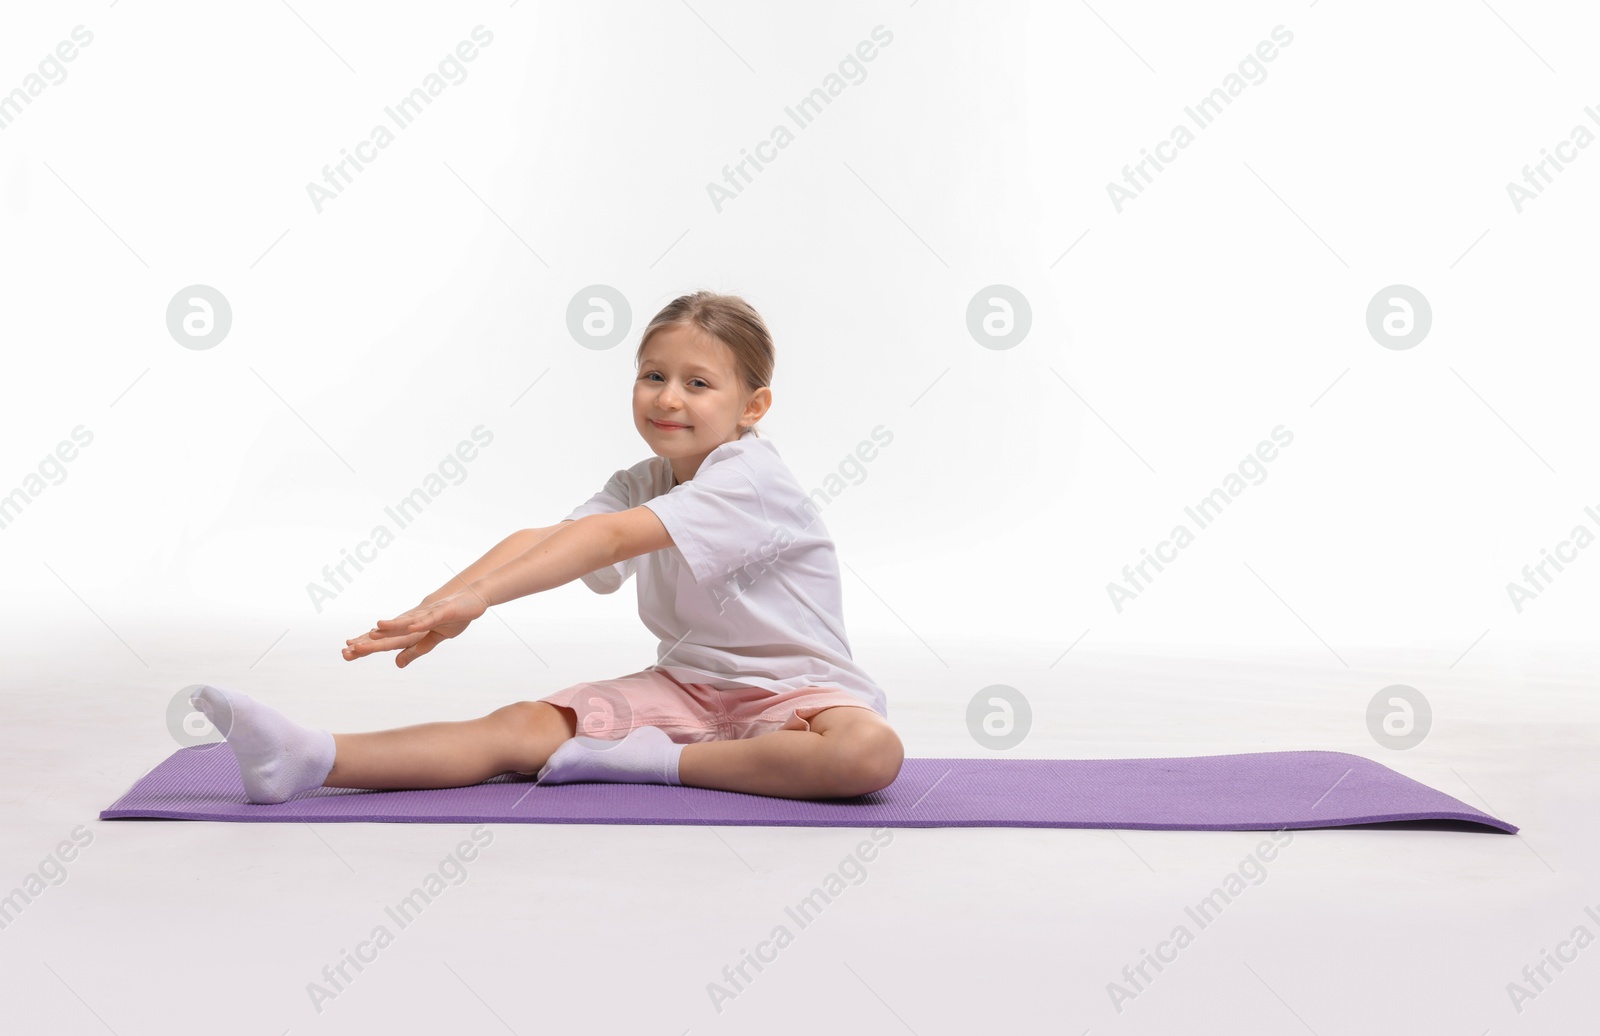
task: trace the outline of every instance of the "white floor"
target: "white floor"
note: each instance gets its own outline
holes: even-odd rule
[[[432,667],[344,666],[329,650],[287,637],[264,658],[260,631],[190,645],[154,620],[120,644],[106,636],[26,637],[12,644],[0,741],[0,893],[42,874],[45,889],[9,917],[0,940],[4,1032],[61,1034],[562,1032],[651,1033],[1208,1033],[1560,1033],[1592,1031],[1600,1005],[1600,945],[1582,950],[1518,1011],[1506,988],[1581,926],[1600,936],[1597,657],[1480,645],[1452,668],[1456,653],[1340,650],[1348,667],[1323,650],[1204,658],[1100,650],[975,644],[963,651],[863,660],[891,693],[891,715],[913,756],[982,756],[965,727],[965,704],[981,686],[1009,683],[1033,701],[1035,728],[1013,757],[1149,756],[1319,748],[1361,753],[1522,826],[1520,835],[1379,827],[1299,831],[1258,871],[1245,864],[1265,833],[896,828],[864,864],[851,861],[865,830],[517,825],[485,827],[461,871],[448,861],[473,830],[464,826],[248,824],[96,820],[97,814],[175,747],[165,728],[165,704],[182,685],[206,680],[242,689],[313,725],[352,731],[473,715],[583,679],[642,668],[637,645],[566,643],[546,669],[518,642],[482,643]],[[1434,728],[1422,745],[1400,752],[1378,746],[1365,731],[1366,701],[1392,682],[1418,686],[1434,704]],[[1180,925],[1193,935],[1119,1012],[1107,990]],[[1186,911],[1242,866],[1257,879],[1202,929]],[[440,869],[454,879],[403,928],[388,911]],[[803,926],[788,911],[834,874],[849,883]],[[336,983],[323,976],[382,928],[389,933]],[[44,863],[75,832],[84,844],[58,872]],[[769,959],[736,986],[723,972],[759,952]],[[714,1004],[713,982],[734,995]]]

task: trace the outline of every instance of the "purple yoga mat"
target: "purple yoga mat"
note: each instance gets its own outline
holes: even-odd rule
[[[882,791],[847,800],[797,800],[680,786],[602,783],[535,785],[533,778],[507,774],[465,788],[387,791],[318,788],[277,805],[247,802],[233,753],[220,743],[178,749],[99,815],[101,819],[146,818],[263,822],[569,823],[859,827],[1028,827],[1230,830],[1330,827],[1391,821],[1454,820],[1512,833],[1518,828],[1369,759],[1334,751],[1295,751],[1171,758],[1115,759],[906,758],[897,780]]]

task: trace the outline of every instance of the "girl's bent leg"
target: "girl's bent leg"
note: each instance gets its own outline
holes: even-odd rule
[[[778,730],[747,739],[698,742],[685,745],[678,766],[679,782],[684,785],[788,798],[822,798],[851,797],[879,790],[894,782],[903,762],[903,744],[889,723],[871,709],[843,706],[821,710],[809,719],[811,730]]]
[[[422,789],[469,786],[510,771],[536,772],[561,743],[575,734],[575,717],[572,710],[541,701],[524,701],[511,704],[475,720],[434,722],[381,731],[333,735],[336,747],[334,766],[322,786],[379,790]]]

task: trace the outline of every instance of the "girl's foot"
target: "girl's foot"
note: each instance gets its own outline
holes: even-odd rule
[[[676,743],[658,726],[640,726],[621,739],[605,739],[577,736],[564,741],[550,756],[545,765],[538,771],[536,783],[551,784],[588,781],[603,782],[678,784],[678,764],[684,745]]]
[[[294,723],[275,710],[241,692],[203,685],[189,699],[224,736],[236,756],[248,800],[257,804],[280,803],[300,792],[321,786],[332,769],[336,755],[333,734]]]

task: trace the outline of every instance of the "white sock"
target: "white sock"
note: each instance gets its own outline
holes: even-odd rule
[[[189,699],[225,737],[237,760],[247,797],[253,804],[279,803],[302,791],[322,786],[335,762],[335,743],[331,733],[296,724],[275,710],[241,692],[203,685]]]
[[[554,784],[587,781],[632,783],[659,783],[679,785],[678,764],[684,745],[673,742],[663,729],[653,726],[640,726],[621,739],[605,739],[577,736],[562,743],[538,772],[536,783]]]

